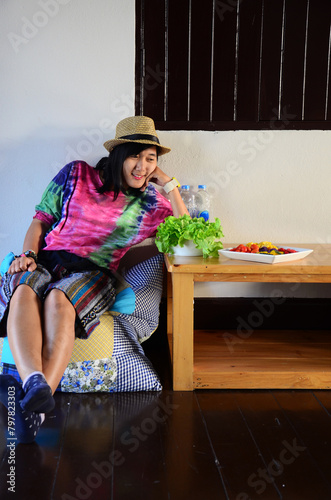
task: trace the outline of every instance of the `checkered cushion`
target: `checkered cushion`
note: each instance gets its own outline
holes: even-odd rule
[[[152,335],[157,327],[159,319],[159,307],[162,294],[163,272],[163,255],[159,254],[132,267],[124,274],[124,278],[136,294],[136,307],[134,312],[130,314],[111,312],[104,313],[100,319],[100,324],[92,333],[88,339],[76,339],[74,349],[68,366],[57,389],[66,392],[109,392],[162,390],[159,378],[149,359],[145,356],[141,343]],[[2,363],[2,372],[14,374],[19,379],[15,366]]]

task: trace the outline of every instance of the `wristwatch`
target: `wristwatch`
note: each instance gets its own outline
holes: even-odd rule
[[[172,177],[171,181],[164,185],[163,188],[167,194],[171,192],[175,187],[180,187],[180,183],[178,181],[175,177]]]

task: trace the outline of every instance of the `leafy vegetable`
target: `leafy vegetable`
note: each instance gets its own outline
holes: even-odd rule
[[[211,256],[218,257],[218,250],[223,248],[222,242],[216,240],[223,236],[222,227],[218,218],[213,222],[206,221],[202,218],[192,218],[186,214],[177,218],[173,216],[167,217],[164,222],[159,225],[156,236],[156,244],[159,250],[164,253],[173,253],[173,248],[177,245],[183,246],[187,241],[192,240],[197,248],[201,249],[203,253],[203,257],[207,257]]]

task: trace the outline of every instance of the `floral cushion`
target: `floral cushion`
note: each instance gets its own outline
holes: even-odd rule
[[[59,385],[58,390],[65,392],[112,392],[162,390],[159,378],[149,359],[145,356],[141,343],[152,335],[158,326],[159,316],[159,307],[162,295],[163,275],[163,255],[159,254],[127,270],[123,277],[133,290],[135,294],[135,309],[133,313],[129,314],[110,311],[103,314],[100,319],[100,324],[87,339],[76,339],[72,356]],[[15,365],[2,360],[0,370],[4,373],[9,373],[20,379]]]

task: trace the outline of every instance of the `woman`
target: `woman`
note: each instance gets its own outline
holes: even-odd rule
[[[95,169],[83,162],[77,161],[65,166],[51,182],[44,193],[40,204],[36,206],[36,213],[25,237],[22,254],[15,258],[4,277],[0,293],[0,326],[4,336],[6,327],[10,348],[23,383],[22,387],[9,375],[1,375],[0,383],[2,401],[9,408],[8,394],[15,391],[16,417],[16,435],[19,441],[29,442],[34,439],[46,413],[54,408],[54,393],[69,362],[76,337],[87,338],[99,322],[98,317],[111,306],[115,298],[116,269],[121,258],[130,247],[155,234],[158,225],[169,215],[179,216],[188,213],[179,193],[176,179],[172,179],[157,166],[158,156],[168,153],[170,149],[160,145],[152,119],[142,116],[125,118],[117,126],[115,139],[106,142],[104,146],[109,152],[109,157],[101,159]],[[169,200],[162,196],[150,182],[160,186],[168,195]]]

